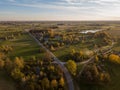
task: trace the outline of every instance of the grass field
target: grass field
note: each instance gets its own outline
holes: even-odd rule
[[[117,38],[117,42],[113,48],[113,50],[120,52],[120,29],[116,28],[112,30],[109,30],[106,32],[110,33],[113,38]]]
[[[40,47],[34,40],[33,38],[28,35],[28,33],[24,33],[23,35],[17,37],[16,39],[4,41],[2,42],[0,42],[1,45],[8,45],[13,47],[13,51],[8,54],[11,59],[14,59],[16,57],[22,57],[26,60],[27,60],[32,57],[34,56],[39,57],[40,57],[44,54],[39,53]]]

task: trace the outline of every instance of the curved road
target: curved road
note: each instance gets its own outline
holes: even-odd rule
[[[78,75],[79,76],[80,76],[86,66],[91,62],[92,62],[95,57],[96,56],[92,56],[91,58],[86,61],[84,61],[80,63],[77,64],[84,64],[84,65]],[[108,53],[111,52],[112,48],[115,43],[113,42],[112,41],[112,45],[108,47],[107,51],[101,53],[103,54],[103,55]],[[98,52],[101,48],[97,49],[93,51]]]
[[[29,31],[30,30],[26,30],[24,31],[28,32],[31,37],[35,39],[34,40],[38,43],[38,45],[45,49],[49,54],[50,52],[50,54],[61,68],[63,71],[68,85],[69,90],[74,90],[74,86],[72,78],[70,74],[67,69],[57,57],[50,51],[44,46],[43,45],[43,44],[39,42],[40,41],[36,39]]]

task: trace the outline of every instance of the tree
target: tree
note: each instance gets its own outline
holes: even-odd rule
[[[82,61],[84,59],[84,55],[83,51],[81,51],[79,52],[81,59]]]
[[[72,55],[74,55],[76,53],[75,49],[72,49],[71,54]]]
[[[59,85],[63,87],[65,85],[64,78],[62,76],[59,81]]]
[[[99,77],[100,75],[100,81],[107,83],[110,81],[110,75],[107,73],[100,73]]]
[[[24,66],[24,60],[21,58],[16,57],[14,61],[14,67],[17,68],[23,68]]]
[[[3,60],[0,59],[0,69],[2,69],[3,68],[5,64]]]
[[[49,78],[43,78],[42,81],[42,86],[43,90],[49,89],[50,87],[50,83],[48,79]]]
[[[19,70],[21,69],[16,68],[12,70],[11,75],[13,78],[19,81],[21,81],[24,76],[24,74]]]
[[[56,88],[58,84],[56,79],[53,79],[51,82],[51,86],[52,88]]]
[[[98,78],[99,72],[97,67],[96,64],[93,64],[91,67],[91,72],[94,79],[95,80],[99,79]]]
[[[83,71],[80,77],[80,78],[86,82],[87,83],[92,83],[90,82],[94,83],[98,83],[100,77],[99,76],[99,71],[96,65],[97,64],[89,64],[91,65],[87,65]]]
[[[54,31],[53,30],[49,30],[49,33],[50,37],[54,37]]]
[[[120,64],[120,57],[118,55],[112,54],[110,55],[109,56],[109,60],[116,63]]]
[[[51,65],[48,67],[50,71],[54,72],[55,68],[53,65]]]
[[[13,64],[11,60],[8,58],[5,60],[5,65],[4,66],[8,73],[10,73],[13,68]]]
[[[60,45],[60,43],[59,42],[56,43],[57,45],[58,48]]]
[[[5,54],[0,52],[0,59],[3,59],[7,56]]]
[[[64,45],[63,41],[61,44],[60,42],[60,46],[64,46]]]
[[[50,62],[51,62],[52,58],[52,57],[49,52],[46,52],[44,56],[44,60]]]
[[[51,45],[50,50],[53,51],[56,49]]]
[[[73,60],[69,60],[66,65],[68,69],[72,75],[76,75],[77,66],[75,62]]]
[[[95,62],[98,62],[99,59],[97,55],[95,57]]]

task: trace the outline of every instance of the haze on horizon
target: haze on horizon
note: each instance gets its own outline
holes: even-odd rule
[[[21,20],[19,21],[25,20],[29,21],[34,20],[38,20],[36,21],[43,20],[120,20],[120,0],[0,0],[0,21],[8,21]]]

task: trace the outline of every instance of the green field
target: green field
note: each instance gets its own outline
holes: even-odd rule
[[[26,60],[27,60],[32,57],[34,56],[39,57],[40,57],[44,54],[39,53],[40,47],[34,40],[33,38],[28,35],[28,33],[24,33],[23,35],[17,37],[16,39],[4,41],[2,42],[0,42],[1,45],[5,45],[12,46],[13,47],[13,51],[9,53],[8,52],[8,56],[12,59],[14,59],[16,57],[22,57]]]
[[[117,39],[117,42],[113,48],[113,50],[118,51],[116,52],[120,52],[120,29],[119,28],[115,28],[111,30],[106,31],[109,33],[110,33],[113,38]]]

